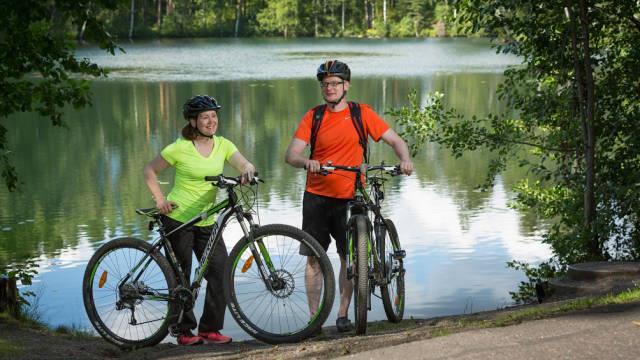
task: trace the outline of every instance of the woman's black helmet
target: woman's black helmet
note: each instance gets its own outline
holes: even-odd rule
[[[317,77],[318,81],[322,81],[326,76],[336,76],[346,81],[350,81],[350,70],[347,64],[337,60],[329,60],[319,66],[317,70]]]
[[[207,95],[197,95],[188,100],[183,106],[183,115],[186,120],[197,117],[199,113],[206,111],[213,110],[217,110],[221,108],[214,98]]]

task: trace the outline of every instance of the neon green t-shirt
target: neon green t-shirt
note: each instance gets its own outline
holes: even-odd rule
[[[212,206],[215,201],[217,190],[211,183],[204,180],[205,176],[220,175],[223,171],[224,163],[238,150],[233,143],[221,136],[214,136],[214,148],[207,158],[202,156],[195,147],[192,141],[181,138],[164,148],[161,152],[161,156],[176,169],[174,186],[166,198],[179,206],[167,215],[171,218],[184,223]],[[208,226],[215,222],[214,216],[196,223],[197,226]]]

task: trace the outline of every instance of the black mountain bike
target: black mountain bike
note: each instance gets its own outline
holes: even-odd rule
[[[321,174],[328,175],[340,171],[355,172],[355,198],[347,204],[347,226],[348,230],[347,259],[347,276],[354,284],[354,306],[356,334],[365,334],[367,327],[367,313],[371,308],[371,296],[375,295],[375,287],[378,286],[386,315],[390,322],[399,322],[403,319],[405,299],[405,286],[404,282],[405,270],[403,263],[406,253],[401,248],[396,228],[392,221],[383,217],[381,213],[381,204],[384,199],[384,189],[385,175],[395,176],[400,174],[399,167],[382,165],[367,167],[365,163],[361,168],[328,164],[321,167]],[[369,193],[363,182],[363,174],[371,188]]]
[[[89,261],[83,278],[83,299],[88,316],[95,329],[107,340],[123,348],[133,348],[155,345],[165,338],[168,332],[177,337],[177,326],[186,312],[193,308],[207,267],[210,255],[221,238],[222,231],[233,218],[238,221],[244,234],[231,251],[225,266],[223,291],[231,314],[241,327],[255,338],[271,344],[300,341],[314,334],[326,320],[332,307],[335,291],[335,281],[331,264],[323,248],[307,233],[288,225],[275,224],[260,226],[255,223],[250,209],[244,209],[239,199],[240,177],[206,176],[213,185],[226,190],[227,198],[169,233],[165,232],[160,215],[156,209],[137,209],[136,213],[151,217],[150,228],[157,228],[160,237],[151,243],[128,237],[112,240],[100,247]],[[167,236],[193,224],[219,213],[191,285],[181,269]],[[322,283],[312,289],[305,289],[304,275],[307,257],[299,254],[300,245],[308,247],[318,259],[322,273]],[[311,314],[307,297],[311,295],[320,299],[320,307]],[[258,190],[252,190],[255,198]],[[317,290],[319,294],[309,294]]]

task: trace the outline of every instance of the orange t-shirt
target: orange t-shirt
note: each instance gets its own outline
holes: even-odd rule
[[[358,133],[351,119],[349,107],[335,113],[326,108],[317,136],[313,157],[323,165],[330,161],[335,165],[358,166],[363,162],[363,149],[359,143]],[[307,177],[306,191],[319,195],[335,198],[349,199],[354,197],[355,173],[338,170],[332,174],[326,176],[309,173]],[[377,142],[390,127],[368,105],[360,104],[362,122],[366,134]],[[314,110],[310,109],[303,117],[293,137],[310,144],[311,131]]]

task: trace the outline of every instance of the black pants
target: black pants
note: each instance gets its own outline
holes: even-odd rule
[[[223,280],[224,266],[228,256],[226,247],[222,238],[210,255],[208,268],[205,274],[207,285],[203,313],[200,319],[198,331],[203,332],[219,331],[223,328],[226,305],[223,290]],[[190,279],[192,260],[192,252],[195,252],[197,259],[200,260],[210,236],[211,232],[211,226],[202,227],[196,226],[190,226],[173,234],[168,238],[190,286]],[[197,327],[197,323],[193,311],[188,311],[184,316],[179,328],[184,334]],[[163,215],[162,221],[166,231],[168,232],[183,224]]]

